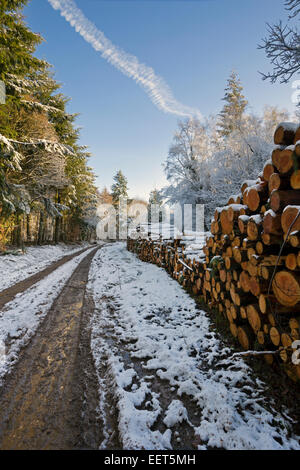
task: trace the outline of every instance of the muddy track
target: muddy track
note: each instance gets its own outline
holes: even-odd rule
[[[90,347],[89,318],[92,313],[90,300],[84,295],[91,261],[99,248],[96,248],[83,259],[74,272],[53,304],[47,316],[30,343],[22,352],[18,363],[6,380],[0,394],[0,449],[67,449],[98,448],[103,438],[101,434],[101,422],[97,415],[98,397],[98,385]]]
[[[64,256],[57,261],[48,266],[42,270],[31,276],[27,278],[0,292],[0,311],[4,306],[4,305],[12,300],[18,294],[23,292],[28,289],[41,280],[50,274],[55,270],[70,260],[91,248],[90,246],[72,254]]]
[[[157,394],[161,410],[160,416],[151,428],[152,432],[158,430],[163,434],[167,428],[163,422],[163,418],[168,407],[172,401],[179,399],[176,387],[171,387],[168,381],[159,378],[156,374],[152,374],[150,370],[144,368],[146,358],[141,359],[133,357],[131,353],[134,349],[135,341],[127,341],[119,338],[115,328],[119,326],[119,318],[118,309],[116,309],[116,299],[105,296],[103,296],[100,303],[100,309],[105,308],[110,320],[107,325],[102,325],[103,330],[102,337],[103,342],[120,357],[126,368],[135,370],[136,374],[129,387],[123,389],[128,392],[132,391],[132,385],[140,386],[142,380],[146,381],[152,392]],[[123,449],[122,439],[118,430],[118,406],[112,385],[114,382],[114,377],[110,375],[109,368],[106,363],[105,353],[101,358],[102,368],[100,372],[103,380],[101,384],[105,391],[103,399],[103,409],[105,417],[106,433],[107,432],[105,449]],[[172,441],[171,440],[173,450],[195,450],[200,443],[196,440],[191,424],[195,426],[199,425],[199,409],[189,396],[183,393],[180,399],[188,412],[190,423],[184,421],[173,426]],[[149,406],[151,398],[148,394],[142,404],[136,407],[137,410],[152,410]]]

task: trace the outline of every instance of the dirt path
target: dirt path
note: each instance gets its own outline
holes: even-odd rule
[[[46,318],[31,342],[22,352],[18,363],[11,374],[7,378],[0,394],[0,449],[64,449],[97,448],[102,440],[101,431],[101,423],[97,417],[96,411],[99,401],[97,392],[98,386],[90,349],[89,331],[87,327],[91,310],[90,300],[84,296],[91,261],[98,248],[96,248],[82,260],[52,306]]]
[[[140,404],[135,407],[137,410],[145,412],[151,411],[151,406],[152,394],[158,399],[161,412],[151,427],[152,432],[159,431],[157,432],[164,433],[166,429],[163,418],[172,400],[178,400],[177,389],[170,386],[169,382],[153,376],[149,371],[144,368],[146,356],[141,359],[130,356],[136,342],[135,340],[120,338],[120,330],[122,326],[119,321],[119,311],[116,307],[116,299],[105,296],[103,296],[100,303],[102,311],[102,315],[105,319],[101,326],[102,331],[101,339],[116,356],[120,358],[125,369],[129,369],[134,371],[134,375],[132,380],[129,385],[124,387],[125,393],[130,393],[133,387],[137,389],[141,387],[142,382],[147,382],[149,390]],[[102,405],[102,412],[104,417],[106,434],[103,448],[111,450],[123,448],[124,443],[118,429],[118,420],[120,419],[118,407],[118,393],[114,395],[114,391],[112,385],[116,380],[107,362],[108,358],[107,352],[104,348],[98,368],[101,377]],[[198,411],[196,403],[191,400],[187,395],[183,394],[180,399],[188,412],[189,418],[189,422],[183,420],[173,426],[173,433],[171,442],[173,450],[195,450],[199,442],[195,439],[192,425],[197,425],[198,417]]]
[[[67,262],[71,260],[85,251],[91,248],[90,246],[69,255],[64,256],[57,261],[48,266],[44,269],[33,275],[27,278],[0,292],[0,311],[4,306],[4,305],[12,300],[18,294],[23,292],[28,289],[33,285],[41,280],[50,274],[55,270]]]

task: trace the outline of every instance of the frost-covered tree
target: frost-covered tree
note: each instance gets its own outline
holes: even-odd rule
[[[155,188],[150,192],[148,205],[150,206],[153,204],[160,206],[162,206],[163,202],[163,199],[161,195],[159,190]]]
[[[179,201],[183,204],[205,202],[206,197],[209,193],[210,183],[210,174],[208,170],[208,164],[211,153],[209,138],[207,131],[207,127],[195,119],[188,119],[179,122],[178,127],[173,139],[173,143],[170,148],[166,162],[164,166],[165,173],[170,186],[164,189],[162,193],[163,197],[171,204]]]
[[[212,171],[210,164],[214,148],[212,143],[210,122],[203,124],[195,119],[189,119],[179,122],[178,129],[175,134],[164,166],[164,170],[169,184],[170,185],[162,189],[160,193],[164,200],[170,205],[180,204],[182,206],[185,204],[208,204],[212,202],[213,194],[211,190],[211,185]]]
[[[246,116],[243,121],[243,131],[237,130],[231,133],[213,155],[211,164],[214,169],[212,187],[214,192],[218,197],[219,205],[225,204],[230,196],[240,193],[241,182],[246,179],[256,179],[261,172],[265,161],[270,157],[273,146],[271,139],[266,138],[266,131],[262,119],[255,116]]]
[[[286,24],[281,21],[273,25],[267,24],[267,35],[258,47],[264,50],[268,59],[273,67],[273,71],[266,73],[261,73],[264,80],[268,79],[273,83],[278,80],[282,83],[287,83],[294,75],[299,73],[300,69],[300,33],[299,26],[300,0],[284,0],[285,7],[289,14],[288,20]]]
[[[269,142],[273,141],[274,132],[279,123],[283,122],[287,122],[290,118],[289,114],[287,110],[282,110],[275,106],[265,106],[263,112],[262,121],[263,131],[265,135],[265,140]]]
[[[160,192],[167,202],[174,204],[199,203],[205,204],[205,218],[206,228],[209,228],[211,218],[216,207],[225,205],[230,196],[239,194],[242,181],[247,179],[256,180],[263,168],[264,164],[270,157],[273,147],[273,136],[275,127],[281,120],[288,120],[288,115],[286,111],[281,111],[276,108],[266,107],[262,117],[244,114],[238,127],[225,137],[216,137],[216,119],[211,119],[204,127],[198,123],[191,121],[180,123],[179,131],[177,131],[165,165],[165,170],[169,185]]]
[[[225,101],[225,105],[219,115],[218,126],[218,132],[221,137],[226,137],[236,130],[241,126],[241,122],[246,108],[248,103],[243,94],[243,88],[241,84],[240,80],[236,72],[233,70],[227,82],[227,85],[225,89],[225,95],[222,101]]]

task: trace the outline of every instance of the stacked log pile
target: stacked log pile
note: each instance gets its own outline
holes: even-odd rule
[[[155,263],[164,268],[187,289],[197,296],[201,297],[209,307],[216,309],[227,319],[232,334],[245,350],[269,351],[264,357],[269,363],[273,363],[275,356],[283,364],[289,376],[295,380],[300,378],[300,366],[293,361],[298,344],[294,342],[300,339],[300,127],[287,123],[283,123],[275,130],[274,141],[276,145],[270,160],[266,162],[262,173],[256,181],[245,181],[241,187],[241,194],[230,199],[225,207],[216,209],[211,226],[211,235],[207,238],[204,250],[204,260],[189,259],[185,256],[184,241],[174,240],[128,240],[128,249],[137,252],[142,260]]]

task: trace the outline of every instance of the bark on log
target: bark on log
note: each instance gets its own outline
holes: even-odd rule
[[[288,190],[282,191],[276,190],[271,193],[270,200],[270,205],[271,209],[275,212],[282,210],[287,206],[289,205],[293,205],[295,206],[300,205],[300,192],[293,190]]]

